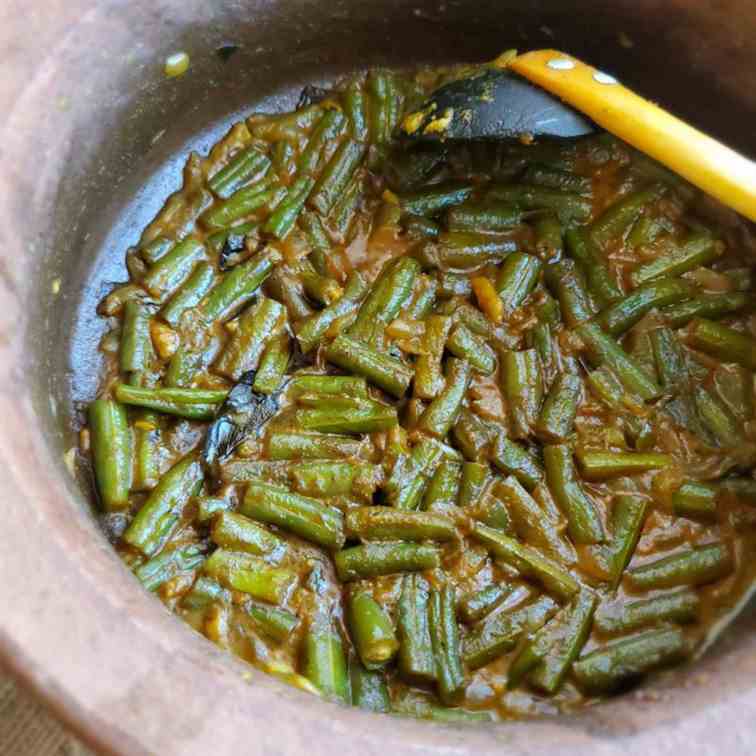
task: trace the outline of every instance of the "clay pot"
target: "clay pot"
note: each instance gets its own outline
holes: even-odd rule
[[[756,4],[742,0],[387,0],[279,1],[136,0],[5,0],[0,27],[0,452],[0,654],[5,665],[86,741],[105,752],[123,754],[404,754],[426,752],[496,754],[753,753],[756,715],[756,636],[753,616],[746,611],[702,662],[577,716],[473,728],[446,726],[340,708],[300,692],[233,660],[172,616],[129,575],[104,538],[90,509],[88,477],[68,471],[81,405],[93,396],[98,366],[96,346],[104,324],[94,317],[94,304],[111,282],[125,279],[124,252],[180,180],[180,166],[188,148],[206,149],[236,114],[258,107],[291,107],[302,84],[325,81],[361,66],[486,59],[509,47],[557,46],[586,58],[750,155],[756,154]],[[162,60],[176,49],[191,54],[191,72],[174,81],[163,77]],[[226,63],[214,51],[227,42],[241,47]]]

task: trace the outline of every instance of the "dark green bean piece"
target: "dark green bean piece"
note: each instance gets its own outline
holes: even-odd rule
[[[605,306],[622,297],[623,292],[611,275],[602,252],[594,246],[593,238],[582,228],[573,228],[566,232],[565,237],[570,254],[578,262],[586,278],[588,290],[592,296],[600,305]]]
[[[406,257],[401,257],[387,263],[371,287],[369,293],[360,308],[356,319],[349,331],[350,337],[374,344],[382,334],[384,327],[396,318],[405,302],[410,298],[419,270],[419,266],[416,260]]]
[[[508,675],[508,684],[512,687],[518,683],[518,679],[527,674],[533,686],[552,696],[560,689],[567,673],[583,647],[589,634],[597,600],[596,596],[588,590],[582,590],[571,605],[563,609],[536,633],[521,650],[511,664]]]
[[[621,300],[611,305],[600,313],[597,318],[597,322],[609,333],[613,336],[619,336],[636,324],[646,313],[653,309],[689,298],[695,293],[696,289],[690,282],[680,279],[660,279],[642,285]]]
[[[296,152],[291,143],[285,140],[281,140],[274,143],[271,150],[271,160],[280,182],[287,186],[290,183],[297,170],[296,157]]]
[[[607,571],[607,577],[613,590],[617,588],[624,572],[632,557],[641,533],[647,510],[647,502],[640,497],[624,495],[616,498],[613,503],[610,523],[611,537],[609,543],[598,547],[605,560]]]
[[[195,501],[197,508],[197,513],[196,518],[198,522],[207,523],[211,521],[219,513],[229,511],[232,506],[231,502],[224,498],[205,496],[196,496]]]
[[[320,311],[296,324],[295,331],[301,348],[304,353],[308,353],[317,346],[328,329],[335,320],[357,310],[368,289],[368,285],[358,272],[353,272],[346,283],[343,294],[337,301]]]
[[[416,278],[415,289],[411,302],[404,308],[404,314],[407,318],[419,320],[424,320],[431,314],[436,298],[438,286],[437,282],[426,275],[422,274]]]
[[[577,174],[547,165],[537,164],[529,164],[523,175],[524,183],[580,194],[592,194],[592,182],[591,178],[581,176]]]
[[[200,261],[195,267],[192,273],[185,283],[167,303],[160,312],[161,317],[173,327],[178,327],[182,315],[186,310],[196,307],[215,282],[215,273],[211,265],[205,261]]]
[[[306,236],[311,249],[309,260],[317,272],[322,275],[330,275],[329,259],[332,246],[319,215],[312,211],[306,210],[299,215],[299,224]]]
[[[245,184],[262,179],[270,167],[271,163],[269,158],[253,146],[239,153],[225,166],[214,174],[208,181],[209,188],[221,199],[227,199]]]
[[[211,530],[211,539],[219,546],[231,550],[244,552],[256,555],[268,555],[269,559],[280,558],[287,547],[285,542],[280,538],[243,515],[228,511],[221,511],[214,520]]]
[[[591,224],[589,231],[596,243],[603,247],[618,239],[623,240],[646,208],[659,199],[665,191],[665,187],[661,185],[653,185],[651,187],[630,193],[614,203],[598,218]]]
[[[368,136],[367,113],[367,102],[364,91],[363,84],[358,80],[353,80],[347,87],[343,94],[344,111],[348,117],[350,133],[353,139],[362,142],[366,141]]]
[[[492,462],[500,471],[507,475],[514,475],[527,490],[531,490],[544,479],[543,470],[537,458],[527,450],[509,439],[502,432],[495,440]]]
[[[413,370],[401,361],[390,356],[372,349],[363,343],[342,333],[326,348],[325,355],[327,359],[343,369],[364,376],[370,381],[397,398],[401,398],[406,393],[413,376]]]
[[[464,697],[466,683],[462,663],[459,631],[456,620],[454,588],[448,584],[441,588],[431,590],[429,604],[429,627],[436,668],[437,691],[444,705],[452,705],[461,701]]]
[[[587,290],[583,274],[572,260],[566,259],[546,267],[546,281],[558,299],[562,316],[569,327],[574,327],[580,323],[592,318],[596,310]]]
[[[446,215],[446,227],[451,231],[498,232],[513,228],[521,224],[523,220],[523,213],[516,205],[500,202],[466,202],[449,209]]]
[[[413,387],[415,396],[424,399],[434,399],[444,387],[445,382],[441,372],[441,366],[444,348],[453,323],[452,318],[445,315],[430,315],[426,321],[426,328],[422,340],[423,351],[417,358],[415,369],[415,377]]]
[[[460,322],[452,329],[445,347],[455,356],[468,361],[474,369],[488,375],[496,369],[496,356],[494,350],[488,345],[484,339],[471,331]]]
[[[562,357],[550,325],[546,323],[539,323],[528,333],[529,339],[528,345],[536,350],[539,358],[544,386],[545,390],[552,390],[554,382],[561,370]],[[575,374],[575,371],[567,370],[571,374]]]
[[[296,410],[295,419],[298,425],[305,430],[332,433],[371,433],[390,429],[399,424],[396,408],[372,400],[344,397],[318,397],[313,406]]]
[[[172,295],[184,282],[190,275],[196,263],[205,258],[205,247],[197,238],[189,237],[177,245],[148,270],[142,281],[144,287],[150,295],[161,301]]]
[[[351,699],[352,705],[373,712],[387,713],[391,711],[391,703],[385,673],[379,670],[372,671],[367,669],[357,660],[353,658],[349,665],[350,675]]]
[[[385,611],[368,592],[355,591],[350,594],[347,605],[347,615],[350,632],[355,648],[362,663],[369,671],[383,666],[393,658],[399,649],[399,644],[390,619]]]
[[[401,226],[404,234],[413,239],[437,238],[441,232],[441,226],[429,218],[408,214],[403,214],[401,218]]]
[[[741,366],[720,365],[714,372],[713,379],[714,390],[717,396],[727,407],[734,416],[743,421],[751,419],[754,413],[754,407],[753,384],[754,378],[751,371]]]
[[[401,194],[399,198],[403,212],[417,216],[432,216],[440,214],[443,210],[459,205],[466,201],[473,192],[473,186],[467,183],[453,182],[437,184],[414,191]]]
[[[325,112],[312,131],[306,146],[302,151],[297,162],[297,170],[299,174],[310,174],[315,176],[320,165],[327,143],[339,137],[346,125],[346,119],[341,111],[336,109],[330,109]]]
[[[543,398],[543,384],[537,352],[534,348],[520,352],[506,351],[501,354],[501,376],[502,388],[509,406],[513,438],[527,439],[533,431],[538,418]]]
[[[296,535],[330,549],[338,549],[343,545],[345,538],[343,528],[343,517],[338,509],[324,504],[317,499],[302,496],[282,487],[269,484],[259,480],[248,482],[245,496],[240,508],[241,513],[253,519],[277,526]]]
[[[427,488],[420,508],[425,512],[437,512],[441,513],[448,512],[451,507],[456,507],[459,496],[461,480],[461,465],[457,460],[445,459],[437,468]]]
[[[465,638],[463,648],[463,658],[468,668],[472,670],[478,669],[515,648],[520,637],[525,633],[533,632],[539,628],[558,611],[558,604],[547,596],[541,596],[523,607],[497,613],[474,628]]]
[[[471,379],[471,371],[469,363],[460,359],[449,358],[447,367],[445,387],[429,405],[423,413],[418,423],[418,429],[440,439],[444,438],[454,424]]]
[[[580,688],[591,694],[600,694],[610,692],[629,680],[643,675],[657,668],[680,660],[688,655],[688,647],[683,635],[678,629],[661,629],[648,631],[610,644],[583,657],[573,665],[573,673]]]
[[[124,404],[139,406],[159,412],[197,420],[207,420],[213,418],[218,407],[225,398],[228,392],[224,390],[212,390],[185,388],[143,388],[119,383],[115,388],[115,396],[118,401]]]
[[[648,215],[642,215],[634,225],[627,236],[627,244],[634,249],[645,246],[651,246],[665,231],[672,233],[675,229],[674,224],[664,216],[660,217],[655,217]]]
[[[590,200],[577,194],[545,187],[533,186],[522,184],[493,186],[488,192],[486,198],[494,199],[516,204],[527,210],[547,209],[555,212],[563,224],[568,225],[574,222],[583,222],[589,220],[592,210],[592,204]]]
[[[526,577],[531,577],[541,583],[547,591],[562,600],[567,600],[577,593],[580,587],[579,583],[563,568],[533,549],[497,530],[480,523],[475,523],[472,528],[472,534],[486,546],[495,558],[500,559]]]
[[[345,140],[338,148],[322,172],[309,195],[308,205],[326,217],[339,199],[344,193],[363,159],[365,152],[364,144],[350,140]]]
[[[617,477],[632,476],[651,471],[661,470],[671,465],[673,461],[671,456],[666,454],[653,452],[637,453],[638,452],[580,451],[577,456],[583,478],[590,481],[599,481]]]
[[[717,490],[714,486],[694,481],[687,481],[673,494],[672,501],[673,509],[676,515],[693,519],[710,520],[715,520],[717,515],[717,507],[716,498]]]
[[[604,540],[604,529],[595,504],[583,489],[577,477],[572,457],[572,449],[567,445],[546,445],[543,450],[548,486],[557,504],[567,519],[570,538],[577,544],[597,543]]]
[[[630,570],[626,576],[629,587],[634,590],[654,590],[684,586],[692,587],[716,581],[730,574],[733,568],[732,554],[728,546],[722,543],[714,543],[696,547],[654,561]]]
[[[173,240],[160,236],[140,248],[140,255],[148,265],[153,265],[173,248],[175,244]]]
[[[670,622],[676,624],[687,624],[696,621],[700,604],[700,598],[694,590],[683,588],[673,592],[646,599],[622,603],[615,606],[603,604],[595,616],[594,627],[604,635],[620,635],[649,626]]]
[[[302,176],[295,181],[288,190],[287,194],[264,223],[262,228],[264,232],[273,236],[278,239],[284,239],[294,227],[307,199],[315,184],[315,180],[308,176]]]
[[[200,463],[190,454],[182,459],[163,475],[158,484],[152,491],[124,533],[122,539],[148,557],[158,553],[167,542],[179,521],[184,507],[193,495],[197,494],[204,480],[204,475]]]
[[[343,397],[348,396],[368,399],[368,391],[365,379],[360,377],[317,374],[300,374],[291,378],[288,384],[289,394],[294,398],[308,394],[321,394],[334,395]]]
[[[303,674],[321,693],[325,698],[345,703],[349,702],[349,682],[346,658],[343,643],[337,632],[330,628],[310,627],[305,635],[303,642]]]
[[[563,232],[561,224],[557,216],[551,213],[545,213],[536,218],[534,225],[535,243],[535,247],[539,258],[546,262],[555,262],[562,258],[563,252]]]
[[[487,459],[490,449],[491,431],[480,418],[468,409],[462,408],[453,428],[453,434],[455,443],[466,459],[475,462]]]
[[[504,502],[515,532],[523,541],[546,552],[565,564],[573,564],[576,560],[575,550],[560,534],[555,522],[533,496],[529,494],[514,476],[510,476],[503,480],[495,480],[491,488],[499,498]]]
[[[511,529],[511,523],[506,492],[502,491],[499,479],[495,478],[493,483],[485,489],[480,499],[467,510],[474,519],[492,528],[505,532],[510,533]]]
[[[729,327],[701,318],[695,318],[689,327],[687,335],[688,342],[693,348],[712,356],[724,362],[733,362],[752,370],[756,370],[756,340],[747,335]]]
[[[201,609],[205,609],[215,603],[222,604],[231,604],[231,592],[224,588],[214,580],[205,576],[200,575],[197,579],[188,593],[183,598],[181,602],[182,607],[194,610]]]
[[[242,374],[257,367],[269,339],[279,333],[284,325],[286,317],[285,307],[269,297],[260,297],[255,304],[243,312],[236,323],[237,328],[221,354],[214,364],[216,371],[237,382]]]
[[[631,283],[636,287],[655,278],[676,276],[713,261],[722,254],[723,248],[709,233],[692,233],[689,238],[678,248],[636,268],[630,275]]]
[[[416,509],[428,482],[435,472],[444,455],[444,447],[434,440],[424,438],[413,448],[411,454],[403,454],[399,456],[385,485],[386,497],[391,504],[398,509],[409,510]]]
[[[457,296],[469,297],[472,293],[472,288],[469,276],[462,273],[457,273],[449,271],[438,271],[436,273],[439,286],[437,295],[441,298],[447,298]]]
[[[542,266],[540,260],[534,256],[519,252],[513,252],[503,263],[496,280],[496,288],[504,304],[505,312],[510,313],[522,304],[533,289],[538,280]]]
[[[124,306],[124,312],[119,355],[119,364],[121,372],[142,372],[147,370],[154,355],[150,332],[150,322],[151,312],[145,305],[135,300],[129,300]]]
[[[315,104],[290,112],[276,114],[256,113],[247,119],[247,126],[254,136],[265,141],[275,141],[286,139],[295,143],[299,143],[304,133],[312,128],[322,113],[323,107],[319,104]]]
[[[101,505],[106,512],[126,509],[129,504],[129,492],[132,481],[132,435],[129,426],[125,407],[112,400],[97,399],[89,405],[88,416],[94,472]]]
[[[428,240],[418,250],[416,254],[425,268],[455,269],[468,272],[476,270],[485,264],[503,259],[518,249],[518,243],[515,237],[502,234],[496,235],[462,231],[441,232],[436,239]]]
[[[363,184],[363,176],[356,171],[351,180],[335,203],[328,217],[328,226],[331,238],[339,244],[347,244],[350,239],[351,230],[362,198]]]
[[[408,574],[403,577],[401,594],[398,605],[398,617],[397,630],[400,642],[398,657],[398,666],[401,676],[410,682],[429,682],[436,679],[436,671],[429,626],[429,587],[427,582],[420,574]]]
[[[424,571],[440,567],[440,554],[437,548],[428,545],[409,543],[372,543],[352,547],[335,553],[334,561],[339,579],[344,582],[403,572]]]
[[[200,310],[206,321],[211,322],[218,320],[228,320],[253,298],[258,289],[270,274],[275,266],[281,259],[280,253],[272,247],[266,247],[250,259],[236,266],[224,275],[222,279],[210,290],[200,306]]]
[[[287,333],[282,333],[269,339],[261,358],[253,386],[254,390],[259,393],[270,394],[275,393],[279,388],[282,382],[290,361],[290,341]]]
[[[277,185],[272,177],[268,177],[260,181],[238,190],[233,195],[221,202],[213,204],[209,209],[204,212],[200,219],[203,226],[210,231],[229,229],[238,221],[269,204],[280,192],[281,187]]]
[[[134,423],[134,470],[132,484],[132,491],[149,491],[156,485],[160,477],[159,470],[161,459],[161,442],[159,420],[157,415],[151,412],[146,411],[137,413]]]
[[[357,456],[361,448],[361,442],[353,437],[328,434],[289,432],[273,432],[268,435],[267,442],[267,455],[272,460],[313,459],[347,458]]]
[[[753,299],[749,294],[741,292],[729,292],[718,294],[705,294],[685,302],[668,306],[662,310],[662,315],[672,328],[682,327],[695,318],[704,318],[711,319],[722,318],[740,312],[753,306]]]
[[[378,466],[338,461],[320,461],[298,463],[290,467],[289,472],[295,490],[305,495],[321,497],[347,495],[351,495],[358,498],[371,500],[380,479]]]
[[[554,382],[546,398],[535,426],[536,435],[545,442],[552,443],[564,442],[573,432],[576,414],[582,395],[582,381],[579,375],[572,373],[561,373]]]
[[[489,466],[485,463],[471,462],[464,462],[462,465],[462,472],[460,484],[459,501],[459,506],[466,507],[479,500],[490,480],[491,474]]]
[[[391,95],[391,74],[381,70],[371,70],[367,79],[367,87],[370,95],[369,106],[369,127],[370,141],[375,144],[379,144],[389,141],[391,125],[391,105],[390,101]]]
[[[696,386],[693,390],[693,394],[696,411],[704,427],[709,431],[720,446],[731,447],[737,446],[742,440],[741,430],[738,422],[726,406],[711,393],[701,386]]]
[[[205,561],[205,555],[201,547],[197,544],[191,544],[164,551],[136,568],[134,573],[146,590],[154,592],[166,582],[180,575],[193,571]]]
[[[512,586],[508,585],[493,584],[464,596],[457,604],[457,615],[468,624],[475,624],[489,615],[505,601],[512,593]]]
[[[266,635],[279,643],[285,641],[295,629],[298,623],[298,618],[289,611],[275,607],[246,603],[243,610],[253,621],[254,625]]]
[[[636,360],[625,352],[622,347],[595,323],[583,323],[576,328],[576,332],[587,348],[590,359],[598,366],[606,365],[613,369],[627,390],[637,394],[644,400],[649,400],[657,397],[661,393],[661,389]]]
[[[685,355],[683,348],[673,331],[668,328],[664,327],[651,330],[649,336],[654,356],[657,374],[662,387],[666,393],[675,393],[686,387],[689,378]]]
[[[304,262],[300,268],[299,277],[304,290],[311,300],[325,306],[327,306],[338,300],[342,296],[343,292],[341,287],[335,279],[328,276],[317,273],[314,268]]]
[[[363,540],[379,540],[420,541],[425,540],[446,541],[454,539],[457,535],[454,522],[447,516],[430,512],[403,511],[393,507],[367,506],[350,510],[346,517],[346,527],[349,534]]]

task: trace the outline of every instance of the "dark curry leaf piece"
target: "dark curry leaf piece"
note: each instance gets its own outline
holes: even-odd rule
[[[244,234],[232,232],[231,230],[224,241],[219,257],[219,268],[223,273],[244,261],[250,257],[257,251],[257,244],[251,244],[247,242],[252,238],[257,239],[253,232]]]
[[[320,102],[330,95],[331,91],[327,89],[313,85],[308,84],[302,89],[296,108],[297,110]]]
[[[254,391],[253,387],[256,371],[252,370],[243,374],[239,380],[229,393],[207,433],[201,459],[204,467],[212,474],[214,466],[230,456],[246,438],[261,428],[278,410],[278,394],[265,395]]]

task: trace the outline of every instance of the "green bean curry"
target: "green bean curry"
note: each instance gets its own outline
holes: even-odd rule
[[[99,398],[91,403],[81,445],[91,455],[103,523],[124,561],[147,590],[218,646],[315,694],[372,710],[452,721],[496,720],[577,709],[623,689],[649,673],[692,658],[751,590],[756,522],[753,276],[754,241],[746,225],[657,164],[604,132],[576,140],[467,143],[409,141],[400,137],[402,121],[448,73],[425,71],[411,77],[376,69],[329,92],[308,87],[296,112],[254,115],[234,125],[206,156],[189,155],[182,184],[126,256],[129,280],[108,293],[99,308],[109,327],[100,347],[105,357]]]

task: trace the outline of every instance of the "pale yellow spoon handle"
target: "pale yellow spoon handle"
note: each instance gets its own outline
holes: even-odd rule
[[[756,163],[696,129],[623,86],[612,77],[564,53],[553,50],[538,50],[518,56],[508,62],[509,68],[530,81],[557,96],[592,119],[597,124],[662,163],[706,192],[750,219],[756,221]]]

